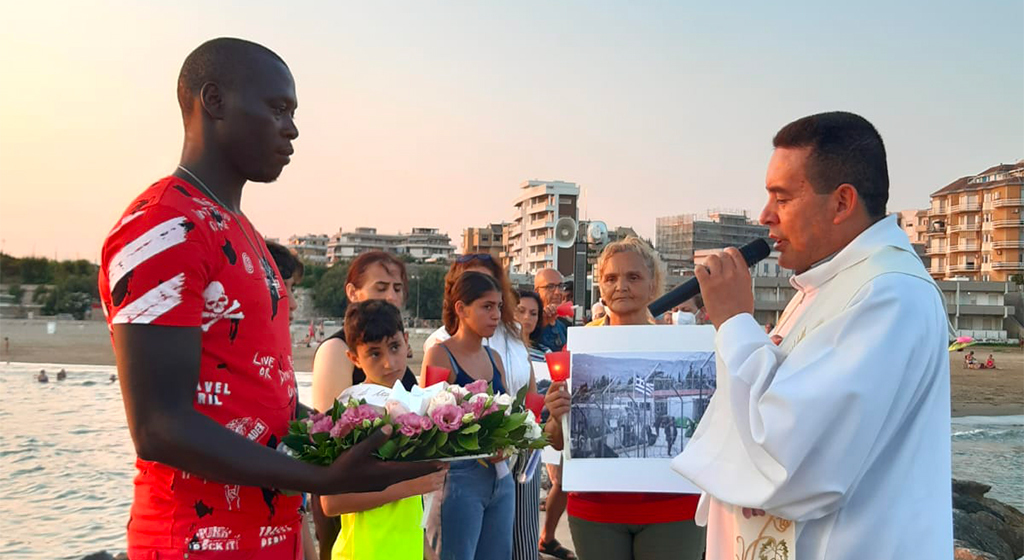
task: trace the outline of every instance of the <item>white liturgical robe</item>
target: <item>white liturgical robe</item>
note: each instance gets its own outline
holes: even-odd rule
[[[952,525],[948,321],[941,293],[920,262],[892,215],[871,226],[829,260],[791,279],[798,292],[786,309],[775,332],[784,338],[777,347],[749,313],[736,316],[721,325],[716,336],[717,390],[697,430],[684,452],[673,460],[672,467],[703,490],[696,522],[707,525],[707,560],[787,559],[795,560],[944,559],[952,558]],[[796,540],[783,549],[767,546],[769,539],[750,533],[751,521],[742,515],[742,507],[765,510],[764,525],[777,518],[779,530],[790,529]]]

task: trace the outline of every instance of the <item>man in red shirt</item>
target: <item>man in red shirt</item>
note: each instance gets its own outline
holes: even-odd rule
[[[128,423],[138,456],[134,498],[128,529],[128,554],[133,560],[164,558],[301,558],[299,496],[283,494],[280,489],[329,494],[383,490],[392,483],[438,470],[439,464],[381,463],[370,456],[391,432],[384,429],[325,468],[300,462],[275,450],[297,408],[289,329],[288,292],[261,236],[240,209],[242,188],[248,181],[273,182],[289,161],[297,131],[293,119],[297,103],[293,79],[284,61],[263,46],[237,39],[214,39],[189,54],[179,75],[178,94],[185,125],[184,147],[178,171],[151,186],[131,203],[104,243],[99,284],[103,308],[110,325]]]

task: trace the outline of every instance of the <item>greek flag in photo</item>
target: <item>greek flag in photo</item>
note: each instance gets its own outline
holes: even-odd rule
[[[638,376],[634,376],[634,392],[641,395],[649,397],[653,396],[653,383],[650,383]]]

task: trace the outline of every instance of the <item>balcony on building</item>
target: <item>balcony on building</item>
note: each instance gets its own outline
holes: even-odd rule
[[[1007,199],[1000,199],[991,201],[991,205],[993,208],[1010,207],[1024,206],[1024,199],[1020,198],[1009,198]]]

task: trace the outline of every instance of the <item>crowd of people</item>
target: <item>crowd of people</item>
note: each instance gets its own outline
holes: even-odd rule
[[[704,320],[716,328],[717,392],[693,437],[671,466],[704,493],[562,492],[560,465],[546,466],[552,483],[540,523],[539,479],[512,474],[521,462],[498,456],[486,461],[381,461],[373,454],[392,434],[387,424],[325,466],[301,462],[280,449],[290,421],[309,410],[298,400],[289,325],[302,264],[279,246],[267,243],[240,208],[245,184],[273,182],[289,162],[297,136],[295,83],[286,62],[264,46],[235,38],[206,41],[185,59],[176,89],[186,131],[180,165],[133,199],[104,241],[99,289],[113,342],[129,430],[137,453],[135,491],[127,530],[129,558],[256,559],[283,558],[497,560],[575,555],[554,537],[559,518],[566,512],[577,555],[583,560],[790,557],[825,559],[949,557],[952,549],[946,316],[940,293],[894,220],[885,217],[888,182],[883,141],[871,124],[853,113],[823,113],[792,122],[776,134],[766,185],[769,199],[761,216],[800,292],[770,334],[754,321],[750,271],[736,248],[712,255],[695,271],[703,300],[672,314],[680,325]],[[506,269],[487,254],[465,254],[452,263],[445,279],[442,326],[425,342],[420,373],[407,367],[411,351],[401,316],[408,281],[403,263],[384,253],[367,253],[352,261],[345,289],[349,303],[342,330],[325,337],[314,358],[312,409],[322,410],[364,385],[425,385],[427,367],[447,368],[449,384],[485,384],[498,393],[538,387],[533,364],[567,345],[569,321],[559,317],[566,289],[561,274],[550,269],[536,273],[533,291],[513,291]],[[653,324],[647,306],[660,294],[662,269],[652,249],[634,238],[606,245],[593,272],[603,297],[588,328]],[[564,382],[552,382],[545,393],[546,431],[554,448],[562,447],[561,421],[572,403]],[[306,530],[307,510],[315,518],[315,537]]]

